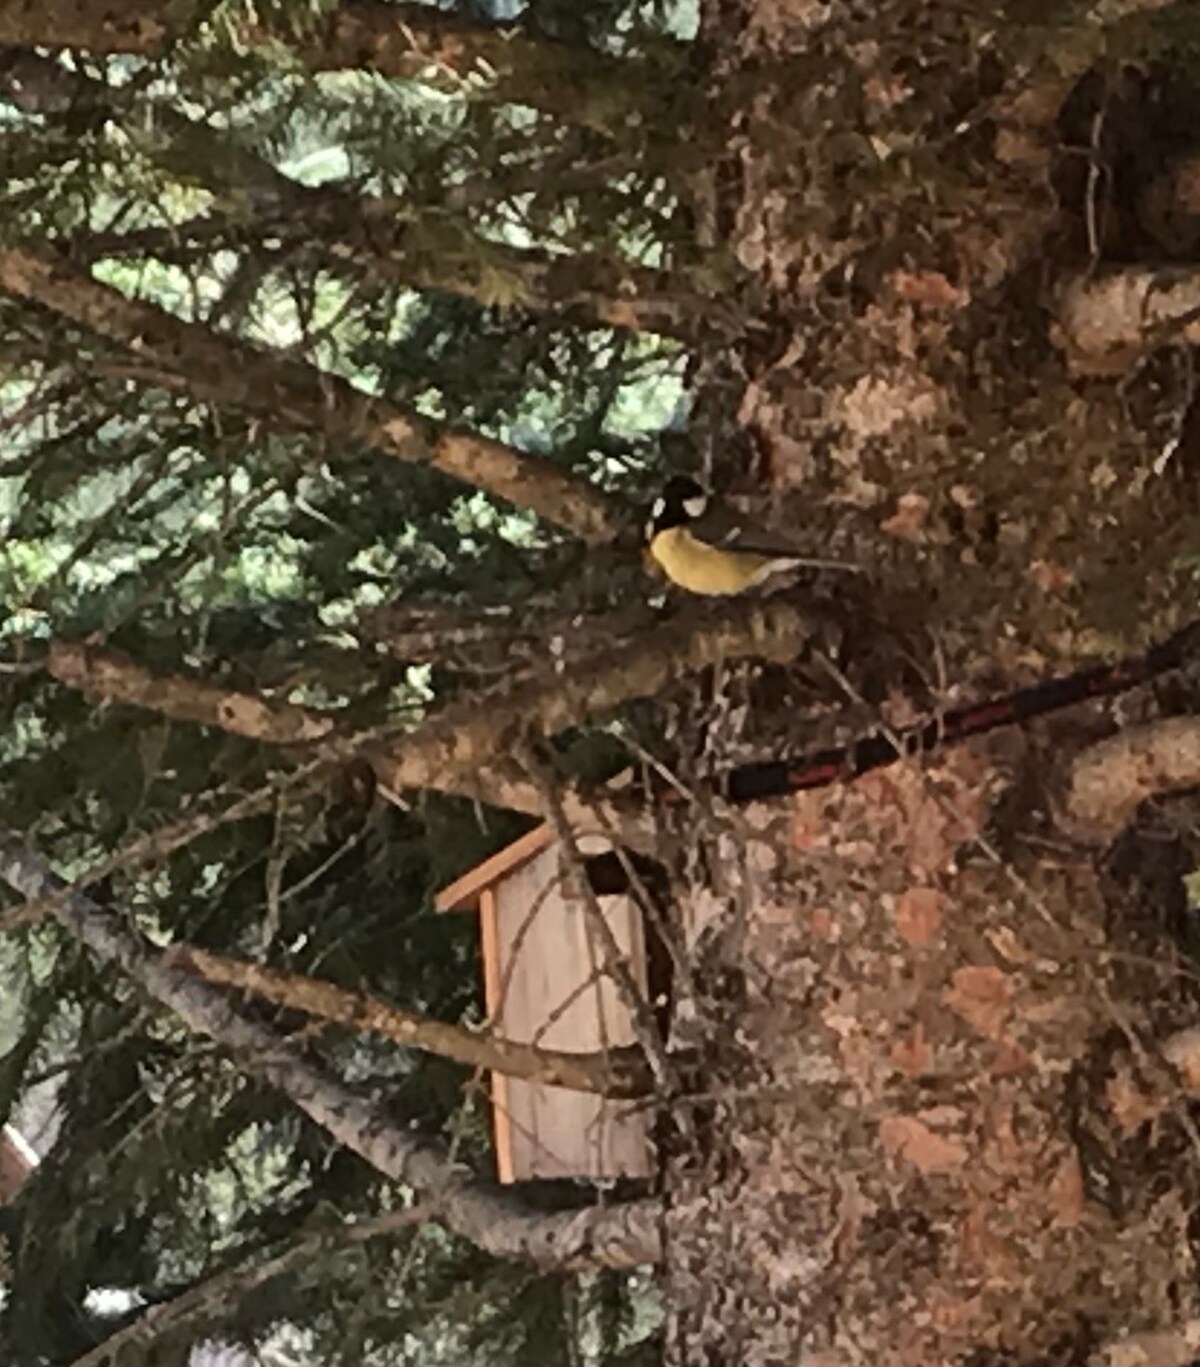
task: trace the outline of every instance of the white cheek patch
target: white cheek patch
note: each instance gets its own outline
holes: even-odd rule
[[[661,517],[665,510],[665,500],[661,497],[657,498],[652,506],[652,519],[656,520]]]
[[[690,518],[698,518],[704,514],[708,502],[707,495],[699,495],[683,500],[683,509]]]

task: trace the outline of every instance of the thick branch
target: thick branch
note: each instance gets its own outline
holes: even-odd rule
[[[151,997],[178,1015],[190,1029],[208,1036],[236,1055],[246,1068],[281,1091],[319,1126],[386,1176],[413,1189],[420,1204],[449,1229],[495,1256],[529,1260],[551,1268],[631,1267],[661,1258],[660,1205],[651,1201],[549,1214],[530,1210],[511,1193],[476,1179],[449,1158],[440,1145],[392,1122],[386,1111],[340,1080],[270,1028],[239,1016],[226,994],[174,966],[116,916],[63,884],[43,862],[10,837],[0,842],[0,879],[29,901],[50,900],[52,916],[102,962],[115,964]]]
[[[678,678],[725,660],[752,656],[782,662],[797,656],[809,634],[809,623],[795,607],[777,600],[753,605],[741,601],[717,614],[691,615],[575,665],[565,677],[550,670],[538,677],[499,687],[448,708],[425,725],[374,754],[373,763],[382,780],[393,789],[444,787],[449,776],[470,774],[496,753],[512,754],[524,736],[531,734],[553,735],[568,726],[610,711],[631,698],[654,696]],[[544,807],[536,785],[527,783],[521,810],[541,812]]]
[[[312,742],[329,735],[334,725],[332,718],[285,701],[270,701],[249,693],[227,689],[182,676],[155,674],[127,656],[109,649],[77,643],[56,643],[49,648],[47,671],[60,682],[95,699],[146,708],[171,719],[214,726],[230,733],[272,744],[286,745]]]
[[[81,103],[108,112],[135,146],[184,182],[201,181],[245,234],[258,218],[260,236],[319,245],[337,262],[406,287],[435,289],[473,299],[485,305],[501,303],[537,310],[576,308],[611,326],[678,334],[703,309],[712,308],[660,272],[606,257],[577,253],[568,256],[512,247],[481,235],[440,208],[431,214],[401,198],[361,196],[332,186],[307,186],[296,183],[230,133],[193,120],[168,107],[130,104],[117,90],[46,57],[21,51],[6,58],[0,78],[11,99],[23,108],[42,113],[60,112]]]
[[[1200,786],[1200,717],[1175,717],[1128,729],[1087,748],[1073,762],[1059,816],[1060,824],[1075,837],[1106,844],[1128,825],[1139,805],[1154,794]]]
[[[417,80],[476,98],[518,102],[586,122],[608,123],[646,107],[650,97],[665,90],[681,72],[684,53],[675,47],[658,53],[654,68],[645,60],[613,58],[595,51],[524,36],[514,24],[478,24],[423,4],[389,4],[374,0],[343,0],[299,40],[265,25],[242,25],[237,34],[242,45],[262,45],[281,40],[295,42],[300,59],[313,70],[368,69],[388,76]],[[0,0],[0,43],[19,47],[74,48],[99,53],[125,53],[153,57],[163,54],[188,17],[176,0]]]
[[[341,378],[184,321],[145,301],[132,299],[84,274],[63,259],[16,249],[0,253],[0,285],[11,293],[39,304],[131,350],[139,358],[154,363],[174,387],[196,399],[252,412],[277,428],[324,434],[337,444],[360,444],[398,460],[427,465],[534,511],[586,540],[603,543],[616,535],[618,522],[611,504],[598,490],[552,463],[477,434],[459,431],[434,432],[428,423],[385,400],[368,395]]]
[[[619,1098],[637,1097],[647,1093],[651,1081],[640,1050],[630,1047],[589,1054],[567,1053],[510,1040],[490,1032],[439,1021],[397,1006],[370,994],[341,988],[335,984],[277,968],[219,956],[191,946],[179,945],[169,950],[168,961],[218,985],[234,987],[278,1005],[290,1007],[322,1020],[383,1036],[402,1045],[427,1051],[474,1068],[482,1068],[524,1079]]]
[[[562,676],[552,667],[541,674],[475,694],[447,708],[413,731],[366,744],[365,752],[384,790],[433,789],[466,794],[502,808],[545,814],[545,792],[508,759],[529,735],[551,736],[576,723],[611,711],[632,698],[654,696],[678,678],[725,660],[754,656],[783,663],[796,657],[810,633],[806,617],[794,607],[778,600],[752,604],[739,602],[717,613],[703,610],[682,616],[679,620],[578,661]],[[327,734],[328,717],[290,704],[279,704],[175,675],[155,676],[134,661],[107,649],[62,645],[50,650],[51,670],[60,681],[108,701],[144,707],[180,720],[200,722],[272,743],[293,743]],[[635,848],[644,844],[644,833],[630,815],[614,811],[606,816]],[[573,825],[589,821],[588,807],[580,799],[568,796],[563,804]]]

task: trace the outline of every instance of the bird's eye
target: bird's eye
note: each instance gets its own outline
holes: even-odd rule
[[[704,514],[707,504],[707,497],[703,495],[700,495],[683,500],[683,506],[684,510],[689,517],[698,518]]]
[[[664,498],[660,497],[655,500],[652,509],[652,518],[656,520],[661,517],[665,510],[666,505]]]

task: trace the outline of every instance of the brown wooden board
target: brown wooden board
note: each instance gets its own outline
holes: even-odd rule
[[[13,1199],[36,1165],[36,1157],[16,1132],[5,1125],[0,1133],[0,1205]]]
[[[563,894],[556,846],[551,845],[507,870],[494,885],[494,951],[489,945],[493,932],[485,933],[485,962],[494,952],[497,962],[484,968],[495,998],[489,1004],[495,1027],[510,1038],[575,1052],[590,1052],[634,1042],[628,1015],[611,980],[600,972],[604,951],[593,939],[585,908]],[[498,1172],[502,1181],[569,1176],[596,1178],[648,1175],[651,1169],[647,1118],[628,1102],[603,1100],[593,1094],[506,1078],[502,1097],[495,1092]],[[645,984],[645,969],[640,916],[628,897],[603,898],[602,909],[640,984]]]
[[[442,890],[435,899],[435,909],[440,912],[469,909],[477,906],[482,891],[493,886],[507,873],[544,849],[553,841],[553,833],[548,823],[536,827],[466,873]]]

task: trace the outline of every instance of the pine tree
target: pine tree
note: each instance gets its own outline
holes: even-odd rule
[[[0,1117],[51,1116],[43,1164],[1,1215],[5,1285],[0,1352],[18,1362],[164,1362],[205,1341],[315,1362],[1188,1362],[1197,1345],[1194,916],[1200,771],[1189,604],[1195,599],[1196,19],[1187,3],[1069,0],[1055,7],[747,0],[506,6],[51,0],[0,5],[5,210],[0,243],[0,692],[0,874],[6,998]],[[477,948],[466,920],[433,914],[432,891],[541,819],[554,829],[575,898],[595,891],[577,836],[585,821],[617,841],[674,972],[670,1050],[620,956],[605,957],[638,1031],[627,1054],[563,1059],[480,1031]],[[655,599],[634,532],[664,474],[681,468],[773,510],[813,551],[859,572],[726,606]],[[661,1143],[657,1191],[493,1183],[483,1071],[490,1064],[650,1106]],[[1070,697],[1085,704],[945,749],[964,702],[1102,663]],[[848,735],[901,762],[859,773]],[[1019,721],[1010,695],[975,716]]]

